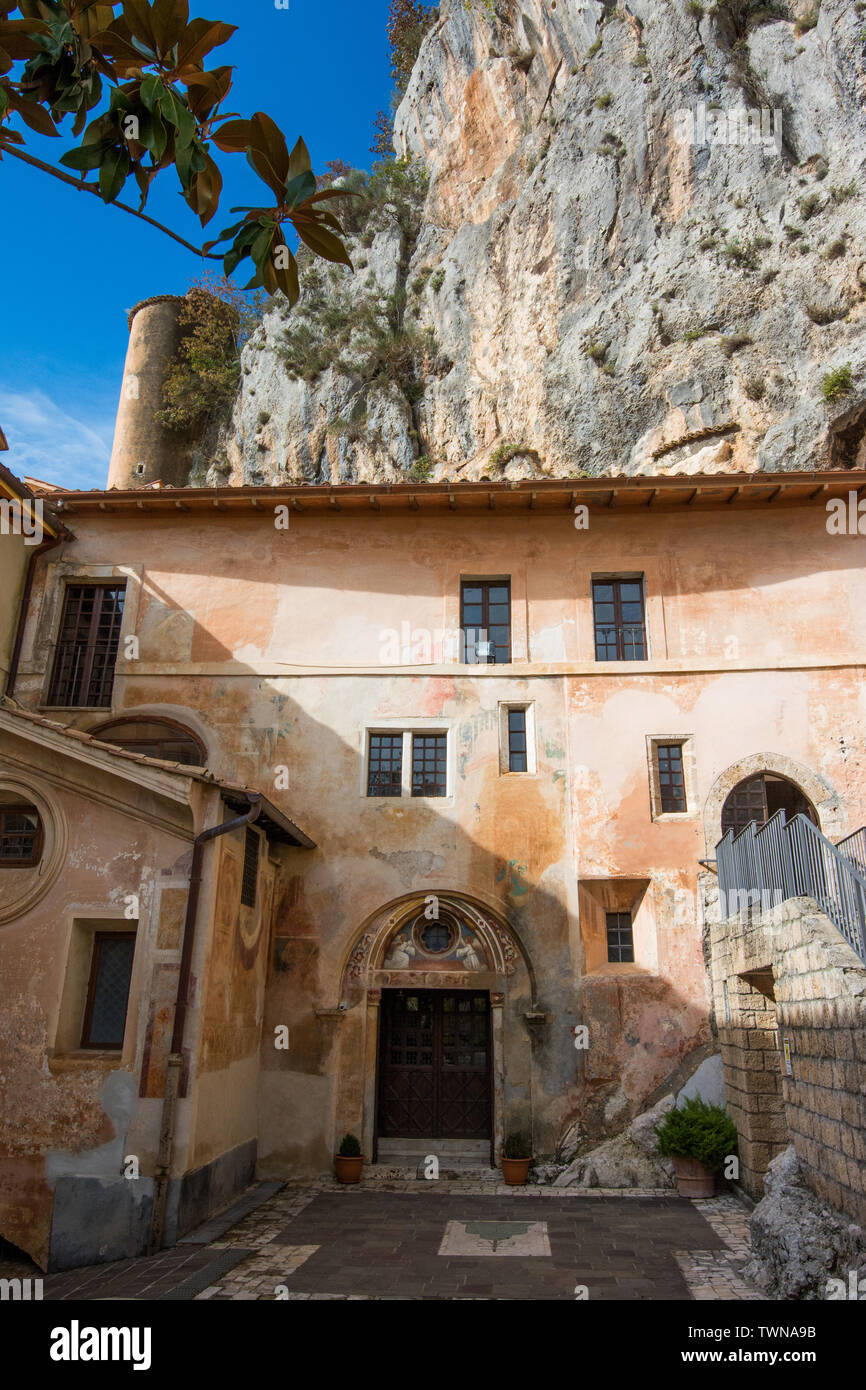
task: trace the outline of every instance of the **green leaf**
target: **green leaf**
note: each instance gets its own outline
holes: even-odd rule
[[[188,108],[174,93],[168,92],[173,116],[172,122],[178,130],[177,143],[179,147],[185,147],[190,145],[196,135],[196,127],[194,119]],[[167,114],[164,110],[163,114]]]
[[[168,132],[162,119],[158,112],[148,112],[139,118],[140,141],[150,153],[154,161],[158,163],[164,155],[168,139]]]
[[[344,264],[352,269],[352,263],[347,251],[337,236],[332,232],[317,224],[300,221],[294,224],[298,235],[305,244],[319,256],[329,261]]]
[[[81,145],[67,151],[61,156],[59,161],[62,166],[81,172],[88,171],[101,166],[106,151],[109,147],[106,143],[100,142]]]
[[[149,75],[142,80],[140,88],[140,95],[142,103],[148,110],[153,111],[159,108],[161,95],[164,90],[163,85],[157,76]]]
[[[303,138],[299,137],[289,157],[288,168],[288,174],[292,178],[298,175],[312,170],[312,165],[310,155]]]
[[[99,186],[99,192],[105,202],[109,202],[116,198],[123,186],[130,170],[130,160],[128,152],[124,149],[110,149],[106,153],[100,169]]]
[[[283,201],[288,208],[292,209],[308,199],[316,190],[316,178],[310,171],[305,171],[290,180],[286,187]]]

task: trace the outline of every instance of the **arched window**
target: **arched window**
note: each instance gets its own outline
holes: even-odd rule
[[[184,726],[172,720],[148,716],[135,716],[112,721],[90,731],[93,737],[101,741],[113,744],[128,751],[181,764],[202,767],[206,765],[206,751],[200,739]]]
[[[721,825],[723,835],[730,829],[736,835],[751,821],[755,821],[758,827],[764,824],[780,809],[784,809],[786,821],[790,821],[796,814],[802,814],[818,826],[818,818],[812,804],[797,785],[788,779],[776,774],[763,773],[740,781],[727,796],[722,809]]]
[[[35,867],[41,860],[43,844],[43,830],[41,818],[36,806],[18,799],[5,799],[5,795],[0,792],[0,868],[20,868]]]

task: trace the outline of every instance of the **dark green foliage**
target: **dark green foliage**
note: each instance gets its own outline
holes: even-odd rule
[[[525,1131],[512,1131],[507,1135],[502,1148],[502,1156],[507,1159],[525,1159],[532,1156],[532,1143],[530,1134]]]
[[[262,290],[252,293],[241,291],[227,278],[207,275],[192,285],[178,314],[178,321],[183,333],[177,352],[166,365],[162,392],[163,408],[154,415],[157,422],[170,429],[181,431],[201,430],[207,423],[227,417],[237,393],[240,377],[240,349],[260,320],[268,297]]]
[[[341,1141],[338,1152],[340,1157],[357,1157],[361,1156],[361,1146],[355,1134],[347,1133]]]
[[[851,364],[847,363],[825,374],[821,384],[821,392],[823,399],[827,402],[832,402],[840,397],[849,393],[853,388],[853,382]]]
[[[707,1104],[700,1098],[695,1097],[685,1100],[682,1106],[669,1111],[661,1125],[654,1127],[658,1140],[658,1152],[662,1155],[697,1159],[713,1172],[719,1172],[728,1156],[736,1153],[738,1137],[736,1128],[724,1108]]]

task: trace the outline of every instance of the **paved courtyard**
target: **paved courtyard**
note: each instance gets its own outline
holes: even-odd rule
[[[692,1203],[674,1195],[528,1187],[513,1190],[496,1181],[365,1182],[354,1188],[324,1180],[302,1184],[263,1184],[173,1248],[154,1256],[59,1273],[44,1278],[46,1300],[171,1300],[412,1299],[671,1300],[758,1299],[761,1295],[743,1281],[740,1270],[748,1255],[748,1213],[732,1195]]]

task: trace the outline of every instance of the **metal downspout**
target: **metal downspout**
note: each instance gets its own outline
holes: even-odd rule
[[[183,1042],[189,997],[192,958],[195,936],[204,846],[208,842],[254,822],[261,810],[262,795],[246,792],[251,808],[242,815],[201,832],[195,839],[190,874],[190,882],[184,922],[182,948],[172,1036],[168,1061],[154,1182],[153,1206],[147,1251],[148,1256],[163,1248],[165,1219],[183,1055]]]

